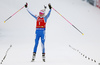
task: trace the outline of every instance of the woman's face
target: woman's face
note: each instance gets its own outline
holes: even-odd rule
[[[41,17],[44,16],[44,13],[39,12],[39,16]]]

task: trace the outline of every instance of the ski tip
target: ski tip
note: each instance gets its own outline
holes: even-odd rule
[[[9,46],[12,47],[12,45]]]
[[[3,22],[6,23],[6,21]]]
[[[83,33],[82,35],[84,35]]]

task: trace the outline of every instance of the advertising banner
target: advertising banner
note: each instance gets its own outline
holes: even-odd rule
[[[100,7],[100,0],[97,0],[97,5],[96,5],[99,9]]]

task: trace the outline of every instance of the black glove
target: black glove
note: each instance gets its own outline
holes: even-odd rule
[[[46,9],[47,8],[44,4],[44,8]]]
[[[28,7],[28,3],[26,3],[25,6],[26,9]]]
[[[53,8],[52,7],[50,3],[48,5],[49,9]]]

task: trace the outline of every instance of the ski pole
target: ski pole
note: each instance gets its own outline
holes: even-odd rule
[[[6,57],[8,52],[12,46],[11,44],[10,46],[7,50],[4,57],[3,58],[3,59],[0,64],[2,64]]]
[[[8,20],[21,10],[25,7],[24,6],[21,8],[16,12],[4,21],[5,24],[7,20]]]
[[[70,22],[63,16],[56,10],[52,7],[53,10],[55,11],[61,16],[70,24],[78,31],[83,35],[85,35],[77,28]]]

